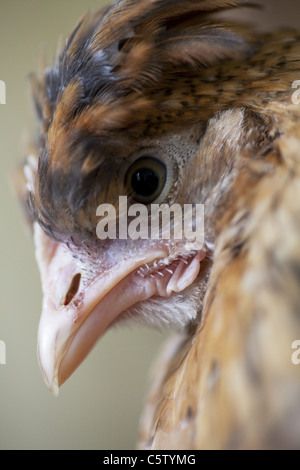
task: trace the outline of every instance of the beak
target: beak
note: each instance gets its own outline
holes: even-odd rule
[[[201,251],[188,262],[178,262],[169,265],[167,245],[157,243],[139,251],[133,250],[126,260],[120,256],[115,256],[113,267],[107,268],[103,262],[87,271],[87,266],[68,247],[49,238],[35,222],[34,227],[34,238],[36,249],[36,257],[41,275],[43,295],[43,303],[38,335],[38,359],[45,382],[54,395],[58,396],[59,388],[71,375],[91,350],[97,341],[120,314],[132,306],[155,295],[168,297],[174,292],[179,292],[196,279],[200,269],[200,262],[205,256],[205,252]],[[161,263],[160,275],[139,275],[139,268],[153,264]]]
[[[57,397],[59,388],[68,378],[84,359],[107,328],[120,314],[138,300],[142,300],[152,295],[155,290],[155,286],[138,282],[131,279],[130,273],[134,272],[138,267],[155,259],[164,257],[166,253],[160,250],[155,250],[147,257],[143,256],[134,258],[126,263],[122,263],[107,271],[97,273],[93,279],[85,280],[83,267],[67,247],[50,239],[35,222],[34,235],[37,261],[40,269],[43,293],[43,303],[38,335],[38,357],[41,370],[46,383],[55,396]]]

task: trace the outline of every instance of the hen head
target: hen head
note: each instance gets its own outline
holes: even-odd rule
[[[32,223],[44,297],[38,336],[38,358],[45,381],[54,394],[75,370],[107,328],[119,321],[133,319],[153,326],[192,330],[199,325],[214,253],[223,229],[238,212],[236,180],[250,160],[254,165],[267,151],[278,133],[273,117],[262,104],[273,100],[280,104],[290,79],[282,73],[274,88],[266,86],[276,67],[276,43],[269,45],[269,64],[264,74],[260,73],[258,57],[261,40],[252,40],[249,30],[220,21],[219,11],[243,5],[243,0],[177,0],[120,0],[97,13],[85,15],[74,30],[53,66],[45,70],[42,76],[32,78],[33,95],[39,120],[39,132],[35,148],[24,166],[26,185],[23,192],[27,212]],[[130,209],[137,202],[149,211],[152,204],[205,205],[205,229],[203,242],[185,238],[133,239],[124,235],[124,213],[128,209],[127,225],[131,222]],[[97,236],[98,206],[111,204],[116,212],[115,239],[101,239]],[[239,246],[239,222],[226,241],[233,257]],[[266,167],[259,167],[259,173],[278,163],[273,153]],[[127,196],[128,207],[119,207],[119,196]],[[252,75],[256,73],[255,94]],[[257,176],[247,183],[253,186]],[[195,229],[191,218],[189,230]]]

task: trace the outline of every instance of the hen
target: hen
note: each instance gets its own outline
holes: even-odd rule
[[[300,337],[300,112],[294,83],[300,78],[300,33],[288,31],[257,35],[248,27],[220,20],[219,11],[246,5],[242,0],[120,0],[100,12],[85,15],[74,30],[53,66],[32,79],[33,94],[40,125],[36,144],[25,164],[21,196],[33,229],[44,297],[38,337],[38,358],[45,381],[55,395],[108,327],[117,322],[132,319],[157,327],[171,327],[178,330],[154,369],[152,386],[142,419],[138,448],[172,449],[297,448],[300,443],[300,369],[292,361],[292,343]],[[149,208],[151,204],[204,204],[204,244],[184,238],[126,239],[121,229],[122,209],[118,207],[119,196],[127,196],[129,207],[137,202]],[[112,204],[117,211],[116,240],[97,238],[100,204]]]

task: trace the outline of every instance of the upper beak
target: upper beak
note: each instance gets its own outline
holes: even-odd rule
[[[138,301],[148,298],[156,292],[157,286],[153,281],[149,283],[139,282],[138,279],[132,280],[130,273],[134,272],[141,265],[166,256],[166,252],[161,249],[155,249],[149,252],[147,256],[137,256],[126,262],[118,264],[111,270],[96,273],[93,279],[87,281],[84,277],[84,270],[80,263],[65,246],[52,240],[43,232],[36,222],[34,232],[36,251],[36,256],[40,271],[43,291],[43,303],[38,335],[38,356],[40,367],[46,383],[54,395],[58,395],[59,388],[68,378],[83,360],[106,330],[119,314]]]

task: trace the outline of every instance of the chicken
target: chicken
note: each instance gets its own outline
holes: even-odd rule
[[[241,0],[120,0],[98,12],[85,15],[71,34],[53,66],[32,77],[33,96],[39,122],[38,138],[23,167],[24,179],[19,192],[32,227],[43,292],[43,303],[38,336],[38,358],[45,381],[54,394],[76,369],[106,330],[118,322],[137,321],[155,328],[170,328],[176,331],[153,370],[152,385],[142,418],[138,447],[150,449],[185,449],[300,448],[300,369],[292,362],[293,342],[300,338],[300,108],[296,101],[296,82],[300,77],[300,34],[292,30],[258,35],[249,27],[220,19],[219,12],[247,4]],[[124,213],[119,196],[127,197],[129,210],[137,203],[148,209],[155,204],[204,206],[204,239],[172,238],[126,237],[120,227]],[[115,209],[116,222],[107,216],[106,229],[111,225],[116,237],[98,237],[99,207],[109,208],[104,203]],[[195,227],[195,220],[190,218],[190,231]]]

